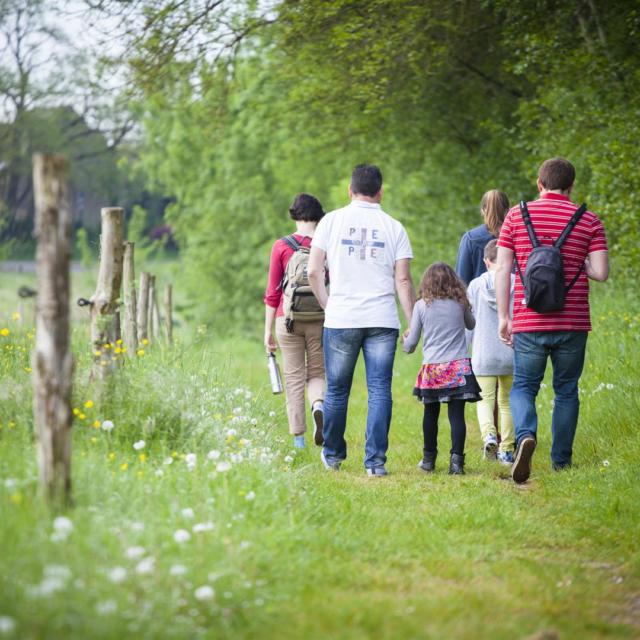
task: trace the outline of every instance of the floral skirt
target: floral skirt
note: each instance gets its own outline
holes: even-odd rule
[[[463,358],[454,361],[432,364],[424,364],[419,371],[413,393],[416,397],[424,403],[439,402],[448,402],[454,400],[464,400],[470,402],[475,402],[481,400],[481,389],[472,371],[470,358]]]

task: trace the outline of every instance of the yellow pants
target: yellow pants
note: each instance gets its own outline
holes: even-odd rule
[[[509,395],[513,380],[513,375],[493,376],[475,376],[481,388],[482,400],[476,403],[479,426],[484,441],[489,435],[497,436],[497,430],[494,421],[494,408],[496,400],[496,384],[498,388],[497,399],[501,436],[500,451],[504,452],[509,451],[513,452],[515,447],[515,431],[509,401]]]

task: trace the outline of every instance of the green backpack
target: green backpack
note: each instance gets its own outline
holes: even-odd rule
[[[311,289],[308,278],[308,265],[310,249],[301,245],[291,234],[281,239],[292,249],[293,253],[287,264],[282,283],[284,318],[286,327],[289,334],[293,332],[294,321],[313,321],[324,320],[325,315],[323,310]]]

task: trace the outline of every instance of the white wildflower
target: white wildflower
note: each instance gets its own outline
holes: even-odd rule
[[[181,512],[182,516],[186,519],[193,519],[195,514],[192,508],[183,508]]]
[[[133,448],[138,451],[144,449],[146,444],[144,440],[139,440],[133,444]]]
[[[6,478],[4,481],[4,486],[7,490],[11,490],[17,486],[17,480],[13,478]]]
[[[233,393],[237,396],[237,395],[241,395],[245,393],[245,389],[241,388],[236,388]]]
[[[96,613],[99,615],[107,615],[113,613],[117,611],[117,604],[114,599],[110,599],[103,601],[96,603]]]
[[[144,531],[145,527],[144,523],[140,522],[131,522],[130,524],[130,528],[131,530],[136,532],[140,532]]]
[[[164,476],[164,471],[162,469],[158,469],[155,471],[155,475],[158,477],[160,477]]]
[[[209,460],[216,460],[220,458],[222,453],[218,450],[212,450],[208,452],[207,456]]]
[[[238,464],[243,462],[244,458],[242,454],[240,453],[231,453],[230,458],[231,462],[234,463]]]
[[[275,411],[270,411],[268,415],[270,416],[268,417],[275,417],[276,415]]]
[[[203,586],[199,587],[195,590],[194,594],[196,599],[200,601],[210,600],[214,597],[215,593],[213,588],[207,584]]]
[[[252,418],[250,422],[250,423],[252,426],[256,426],[258,424],[258,420],[256,418]]]
[[[184,565],[178,564],[171,566],[170,570],[169,572],[171,576],[175,576],[175,577],[184,575],[187,573],[187,569]]]
[[[70,579],[72,574],[70,569],[66,566],[62,565],[49,565],[44,568],[43,573],[46,578],[54,578],[66,581]]]
[[[8,616],[1,615],[0,618],[0,634],[10,634],[14,632],[16,625],[14,619]]]
[[[242,408],[240,407],[235,407],[232,409],[232,413],[235,415],[240,415],[242,412]]]
[[[251,491],[246,494],[245,499],[248,501],[252,501],[255,499],[256,495],[254,491]]]
[[[114,427],[114,423],[110,420],[104,420],[101,425],[101,429],[105,431],[110,432],[112,431]]]
[[[605,467],[606,467],[610,466],[610,462],[607,460],[603,460],[602,462],[602,466]]]
[[[123,567],[117,566],[107,571],[107,576],[110,581],[115,584],[120,584],[125,580],[127,576],[127,570]]]
[[[606,389],[609,390],[611,390],[615,388],[614,384],[610,383],[607,383],[606,385]]]
[[[235,437],[237,434],[237,430],[233,428],[229,428],[231,429],[227,429],[226,434],[227,437]]]
[[[129,559],[136,559],[142,557],[145,553],[145,549],[140,546],[133,546],[128,548],[125,552],[125,556]]]
[[[53,528],[55,532],[62,536],[66,536],[70,535],[74,528],[73,523],[70,519],[64,516],[59,516],[54,519],[53,524]]]
[[[220,461],[216,466],[216,470],[221,473],[229,471],[231,468],[231,463],[227,461]]]
[[[194,533],[200,533],[212,530],[214,528],[214,524],[211,522],[207,522],[203,523],[198,523],[194,525],[192,529]]]
[[[284,457],[284,462],[287,463],[292,463],[293,461],[293,457],[290,455],[288,455]]]
[[[173,462],[173,458],[169,456],[164,459],[163,462],[164,465],[171,465]]]
[[[190,540],[191,534],[187,530],[183,529],[178,529],[174,534],[174,539],[177,543],[181,544]]]
[[[197,462],[197,455],[194,453],[187,453],[185,457],[185,461],[188,466],[195,466]]]
[[[136,565],[135,569],[138,574],[142,575],[152,573],[155,567],[155,558],[151,557],[147,557],[142,560]]]
[[[239,548],[239,550],[243,551],[249,548],[250,548],[251,544],[249,541],[241,541],[238,548]]]

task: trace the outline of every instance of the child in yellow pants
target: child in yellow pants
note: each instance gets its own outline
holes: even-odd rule
[[[475,329],[469,335],[472,348],[472,369],[481,388],[482,401],[477,402],[477,414],[483,442],[483,457],[487,460],[497,460],[507,465],[513,464],[515,444],[515,434],[509,401],[509,395],[513,378],[513,350],[498,339],[498,320],[494,281],[497,253],[497,240],[491,240],[484,248],[484,261],[488,271],[470,282],[467,293],[476,319]],[[498,447],[497,426],[494,422],[494,408],[497,397],[501,437],[500,447]],[[511,304],[513,302],[514,277],[512,274],[511,291]]]

